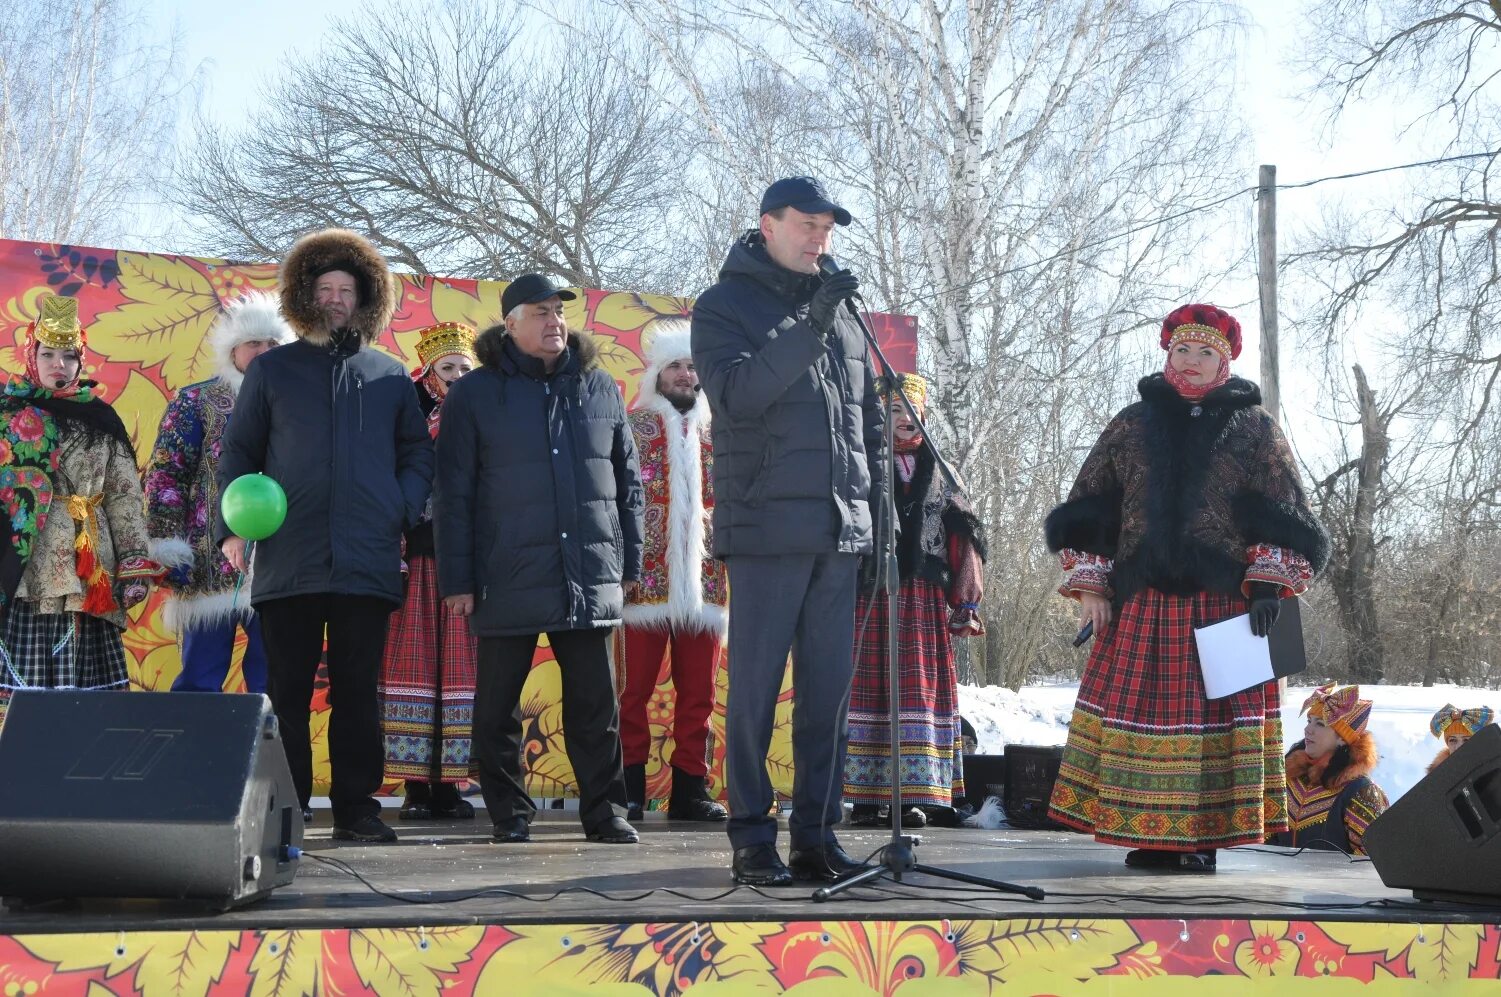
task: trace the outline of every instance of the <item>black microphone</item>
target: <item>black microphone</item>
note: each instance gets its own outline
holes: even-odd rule
[[[1091,620],[1082,627],[1072,642],[1074,648],[1080,647],[1088,641],[1093,635],[1093,621]]]
[[[702,383],[695,383],[693,387],[693,392],[697,393],[702,391]]]
[[[818,258],[818,268],[819,272],[824,278],[828,278],[838,273],[841,269],[835,259],[831,254],[821,254]]]

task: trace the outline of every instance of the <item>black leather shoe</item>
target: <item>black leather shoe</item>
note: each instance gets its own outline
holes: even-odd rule
[[[881,816],[881,808],[874,804],[854,804],[851,813],[848,823],[852,826],[865,827],[877,827],[884,826],[889,823]]]
[[[703,822],[726,822],[729,814],[722,805],[710,799],[705,798],[699,799],[690,799],[669,801],[668,820]]]
[[[429,803],[414,799],[409,795],[403,802],[398,814],[399,820],[426,821],[432,819],[433,812]]]
[[[457,786],[450,784],[441,784],[433,789],[430,806],[432,817],[436,819],[474,819],[475,813],[473,805],[459,794]]]
[[[734,851],[732,865],[732,879],[736,884],[756,886],[784,886],[793,884],[793,874],[782,861],[773,845],[761,844],[739,848]]]
[[[382,821],[378,815],[368,814],[345,826],[335,825],[332,834],[333,839],[375,843],[380,842],[393,842],[397,840],[397,833]]]
[[[310,824],[313,820],[313,812],[310,808],[304,807],[302,810],[302,818],[305,825]]]
[[[831,842],[822,846],[809,849],[793,849],[789,855],[789,867],[794,877],[801,881],[832,881],[869,867],[851,858],[837,842]]]
[[[621,816],[612,816],[586,831],[587,840],[600,843],[617,844],[636,844],[640,840],[637,831]]]
[[[530,837],[529,830],[529,823],[524,816],[517,815],[502,820],[494,824],[492,832],[492,840],[499,843],[519,843],[528,841]]]

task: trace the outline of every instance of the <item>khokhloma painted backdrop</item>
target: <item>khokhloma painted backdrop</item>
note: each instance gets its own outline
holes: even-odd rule
[[[76,296],[88,339],[87,375],[99,381],[133,435],[139,460],[148,458],[164,408],[178,390],[216,373],[204,337],[223,307],[249,291],[275,289],[276,264],[235,264],[226,260],[0,240],[0,367],[9,375],[20,374],[26,327],[37,315],[39,297],[49,293]],[[692,299],[590,289],[566,307],[569,328],[589,330],[600,343],[602,360],[630,402],[644,366],[641,355],[661,319],[689,316]],[[463,321],[481,330],[499,320],[504,282],[400,276],[400,301],[392,323],[377,345],[413,369],[417,331],[436,322]],[[552,797],[573,795],[573,774],[562,745],[560,676],[548,648],[541,647],[522,698],[526,736],[524,754],[532,794]],[[180,669],[176,635],[164,628],[161,592],[130,611],[131,625],[124,638],[134,689],[168,690]],[[669,778],[671,690],[664,671],[650,706],[652,738],[649,785],[655,798],[666,797]],[[916,320],[901,316],[873,315],[871,324],[889,358],[900,370],[913,370],[916,352]],[[778,791],[791,791],[790,689],[785,682],[768,763]],[[315,692],[311,725],[315,754],[315,792],[326,793],[329,771],[325,740],[330,716],[326,682],[321,674]],[[711,784],[716,794],[722,789],[724,667],[720,668],[713,722]],[[238,647],[226,689],[243,690]]]

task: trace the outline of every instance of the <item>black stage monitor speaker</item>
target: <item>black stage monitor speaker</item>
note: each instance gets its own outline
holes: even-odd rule
[[[1036,746],[1007,744],[1004,748],[1005,768],[1005,781],[1002,801],[1009,823],[1015,827],[1033,829],[1059,828],[1063,827],[1047,817],[1047,813],[1054,784],[1058,775],[1063,751],[1062,746]]]
[[[967,754],[963,756],[963,769],[967,801],[976,814],[982,809],[986,800],[993,795],[1004,802],[1005,774],[1005,755]]]
[[[17,692],[0,729],[0,857],[0,894],[11,904],[66,898],[120,897],[189,899],[224,908],[246,904],[293,880],[302,838],[301,810],[268,698],[256,694],[40,691]]]
[[[1366,850],[1382,880],[1388,887],[1411,890],[1417,899],[1501,904],[1501,728],[1490,723],[1398,800],[1368,827],[1365,837]]]

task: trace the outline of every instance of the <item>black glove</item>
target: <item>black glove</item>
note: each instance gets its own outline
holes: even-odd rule
[[[1266,637],[1280,615],[1280,600],[1278,587],[1269,582],[1250,582],[1249,591],[1250,597],[1249,614],[1252,633],[1259,637]]]
[[[826,336],[834,327],[835,315],[842,302],[853,296],[859,287],[859,279],[848,269],[837,272],[827,277],[813,295],[808,310],[808,321],[814,330],[822,336]]]

